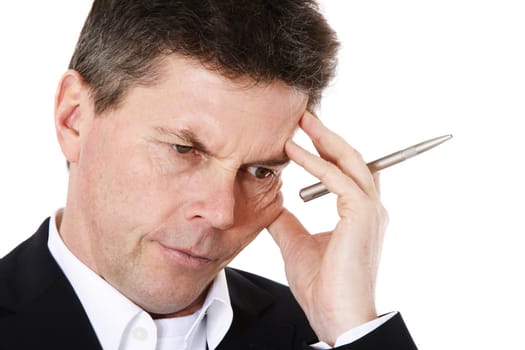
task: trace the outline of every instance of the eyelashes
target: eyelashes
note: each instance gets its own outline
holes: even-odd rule
[[[277,176],[277,171],[268,168],[255,165],[246,167],[246,172],[255,178],[259,180],[263,180],[268,179],[268,180]],[[192,146],[181,144],[172,144],[171,146],[178,154],[185,155],[196,155],[196,156],[200,155],[200,152]]]
[[[181,154],[186,154],[192,151],[194,151],[194,149],[192,146],[177,144],[172,144],[172,148]]]
[[[247,172],[254,176],[255,178],[260,179],[265,179],[276,176],[276,172],[273,170],[266,168],[258,166],[251,166],[247,167]]]
[[[206,154],[193,146],[182,144],[171,144],[171,148],[175,150],[177,154],[179,154],[189,160],[195,161],[204,159]]]

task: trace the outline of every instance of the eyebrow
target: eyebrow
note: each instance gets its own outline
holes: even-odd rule
[[[163,127],[155,127],[156,131],[160,133],[169,137],[174,137],[180,139],[197,150],[207,155],[214,156],[213,152],[209,151],[207,147],[203,143],[194,132],[188,129],[174,130],[169,128]],[[289,157],[284,152],[278,156],[274,158],[264,159],[258,161],[254,161],[244,165],[245,166],[249,166],[258,165],[271,167],[282,166],[287,165],[290,161]]]
[[[268,159],[252,162],[251,162],[246,166],[257,165],[272,167],[283,166],[287,165],[290,161],[289,157],[285,154],[284,153],[278,157],[274,158]]]

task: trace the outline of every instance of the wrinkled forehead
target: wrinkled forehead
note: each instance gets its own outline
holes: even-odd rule
[[[189,89],[183,92],[184,97],[180,106],[180,112],[174,120],[178,125],[194,132],[208,148],[221,157],[235,156],[241,158],[243,162],[249,162],[261,159],[272,158],[284,158],[284,144],[297,130],[299,121],[306,108],[307,100],[305,95],[279,82],[266,84],[248,85],[230,81],[220,82],[215,81],[203,83],[199,81],[195,83],[195,89]],[[195,94],[199,86],[205,86],[206,94]]]
[[[209,69],[197,62],[174,56],[163,63],[162,78],[155,86],[133,88],[127,99],[132,108],[136,110],[142,109],[141,114],[147,115],[154,126],[174,130],[184,130],[193,134],[214,153],[226,156],[235,154],[240,157],[253,157],[271,153],[281,152],[287,139],[291,137],[297,128],[299,121],[307,106],[308,98],[306,94],[280,81],[266,82],[255,82],[247,78],[239,78],[231,79]]]

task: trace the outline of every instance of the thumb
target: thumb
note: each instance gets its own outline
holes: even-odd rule
[[[280,249],[285,257],[290,248],[295,246],[298,241],[306,235],[309,236],[308,232],[297,218],[284,207],[279,216],[266,228]]]

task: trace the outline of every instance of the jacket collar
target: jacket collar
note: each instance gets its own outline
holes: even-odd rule
[[[23,348],[47,347],[55,344],[57,348],[73,348],[77,350],[90,350],[101,349],[100,345],[88,319],[72,287],[51,255],[47,247],[49,220],[48,218],[32,237],[21,244],[0,261],[0,315],[2,314],[10,332],[4,336],[6,342],[14,341]],[[54,325],[46,328],[45,325]]]
[[[0,307],[14,311],[36,297],[51,286],[55,281],[61,277],[60,269],[48,251],[47,246],[49,218],[41,224],[35,235],[34,235],[21,244],[5,257],[1,259],[0,270],[0,280],[6,278],[10,279],[0,284]]]
[[[233,322],[229,331],[217,349],[218,350],[234,349],[265,350],[288,350],[293,348],[292,344],[294,333],[294,326],[289,324],[283,323],[278,324],[265,322],[264,313],[273,306],[275,302],[275,297],[264,289],[245,277],[246,273],[242,273],[234,269],[226,268],[226,274],[234,315]]]

